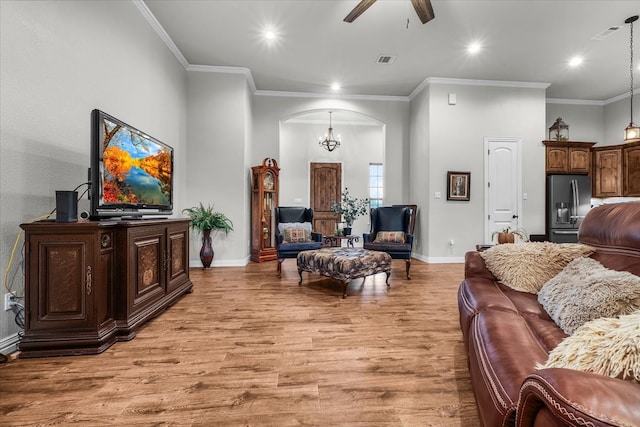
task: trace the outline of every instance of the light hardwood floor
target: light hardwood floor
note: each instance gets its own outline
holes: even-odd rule
[[[283,279],[277,279],[275,262],[251,263],[243,268],[191,269],[194,290],[141,329],[133,341],[117,343],[101,355],[12,360],[0,366],[0,426],[54,425],[193,426],[479,426],[458,320],[456,292],[463,275],[463,264],[427,264],[413,260],[411,281],[404,276],[404,260],[394,261],[389,290],[386,286],[384,273],[350,283],[347,300],[341,298],[341,283],[303,272],[303,283],[300,287],[294,259],[283,262]]]

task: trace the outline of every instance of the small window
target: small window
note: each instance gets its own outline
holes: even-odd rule
[[[372,208],[381,207],[383,204],[383,165],[379,163],[370,163],[369,168],[369,193],[370,207]]]

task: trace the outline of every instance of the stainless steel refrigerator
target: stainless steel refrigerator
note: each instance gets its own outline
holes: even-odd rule
[[[591,178],[586,175],[548,175],[547,180],[547,201],[546,205],[547,213],[546,224],[548,241],[558,243],[572,243],[578,241],[578,230],[583,218],[591,208]]]

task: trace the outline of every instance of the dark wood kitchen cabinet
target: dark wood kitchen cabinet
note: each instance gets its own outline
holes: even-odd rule
[[[624,188],[623,192],[625,196],[636,197],[640,197],[640,142],[624,144],[623,149],[623,188]]]
[[[593,148],[593,197],[614,197],[618,196],[633,197],[640,197],[640,142],[632,142],[623,144],[600,147]]]
[[[142,324],[165,309],[192,288],[188,270],[188,251],[189,245],[188,220],[139,220],[135,221],[82,221],[74,223],[62,223],[43,221],[20,225],[25,231],[25,322],[24,335],[19,345],[20,357],[30,357],[93,354],[101,353],[117,341],[131,339]]]
[[[612,146],[608,147],[599,147],[593,149],[593,197],[613,197],[622,196],[623,192],[622,186],[623,182],[622,165],[622,148],[618,146]]]
[[[564,142],[546,140],[542,142],[545,146],[546,156],[546,174],[591,174],[591,147],[597,143],[593,142],[584,142],[562,141]]]

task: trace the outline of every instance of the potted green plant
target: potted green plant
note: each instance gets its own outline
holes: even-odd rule
[[[360,199],[355,197],[351,197],[347,188],[345,188],[341,196],[341,201],[340,203],[333,201],[331,203],[331,211],[341,215],[346,226],[343,229],[343,236],[351,235],[352,227],[353,223],[357,217],[364,215],[368,212],[369,206],[369,198]]]
[[[209,268],[214,258],[214,252],[212,244],[211,231],[218,232],[223,231],[227,236],[229,231],[233,231],[233,222],[224,214],[214,210],[212,205],[204,206],[201,201],[198,206],[184,209],[182,213],[187,213],[191,220],[191,228],[198,231],[203,234],[202,243],[202,247],[200,253],[200,258],[203,264],[204,268]]]
[[[506,227],[505,229],[498,231],[493,232],[491,238],[492,242],[497,235],[498,244],[507,243],[515,243],[515,237],[517,236],[524,241],[528,241],[528,239],[526,231],[522,229],[511,229],[510,227]]]

